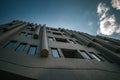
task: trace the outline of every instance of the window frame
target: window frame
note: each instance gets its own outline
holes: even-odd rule
[[[25,49],[27,45],[27,43],[20,43],[15,50],[16,51],[18,51],[23,52]],[[22,49],[21,50],[21,48],[22,48]]]
[[[57,48],[51,48],[51,53],[54,58],[60,58],[61,57]],[[54,54],[56,55],[56,53],[54,53],[53,52],[54,49],[55,51],[56,49],[57,55],[58,56],[54,56]]]
[[[37,51],[37,46],[35,45],[30,45],[30,46],[27,53],[29,55],[35,55]],[[33,47],[35,47],[35,49],[34,53],[30,53],[30,50],[32,49],[29,49]]]
[[[16,45],[17,41],[9,41],[4,47],[4,48],[8,48],[11,49]],[[12,47],[9,46],[13,45],[12,46]]]

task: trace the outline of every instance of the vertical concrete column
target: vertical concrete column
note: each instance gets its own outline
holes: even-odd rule
[[[118,63],[120,63],[120,55],[117,54],[105,48],[99,44],[95,43],[93,43],[92,46],[93,47],[98,51],[105,55],[107,57],[113,62]]]
[[[34,39],[38,39],[39,37],[41,27],[40,26],[36,26],[36,28],[35,32],[33,36]]]
[[[20,25],[17,27],[1,35],[0,36],[0,41],[3,41],[9,38],[10,37],[15,34],[22,29],[28,24],[26,23],[22,23],[22,25]]]
[[[16,22],[10,26],[3,27],[4,30],[7,31],[12,29],[24,23],[22,22]]]
[[[42,33],[41,40],[42,38],[41,45],[42,43],[41,47],[41,51],[40,55],[43,57],[48,57],[49,52],[48,45],[47,37],[46,33],[46,29],[45,24],[42,28]]]

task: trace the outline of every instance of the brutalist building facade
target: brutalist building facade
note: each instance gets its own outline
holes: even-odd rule
[[[15,20],[9,23],[0,25],[0,77],[4,80],[120,80],[120,40],[99,36],[94,36],[86,33],[60,28],[53,28],[49,27],[44,24],[44,25],[39,24],[39,25],[21,21],[17,20]]]

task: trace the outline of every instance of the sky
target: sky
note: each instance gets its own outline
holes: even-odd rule
[[[50,27],[52,27],[59,28],[59,27],[67,29],[79,31],[94,35],[100,35],[115,38],[120,39],[120,0],[0,0],[0,24],[4,24],[12,21],[13,20],[20,20],[33,23],[41,24],[45,24]]]

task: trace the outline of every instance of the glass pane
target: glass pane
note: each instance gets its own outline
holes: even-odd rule
[[[52,37],[48,37],[49,42],[50,41],[53,41],[53,38]]]
[[[13,48],[16,43],[16,41],[12,41],[8,43],[5,47],[6,48]]]
[[[71,40],[69,40],[71,44],[76,44]]]
[[[28,38],[31,38],[32,36],[31,32],[30,34],[29,32],[27,35]]]
[[[86,59],[91,59],[85,51],[82,51],[80,52],[82,56]]]
[[[102,60],[93,53],[94,52],[89,52],[93,58],[99,61],[100,61]]]
[[[55,57],[58,58],[59,56],[58,50],[55,48],[50,49],[52,50],[52,54],[54,58]]]
[[[26,44],[22,43],[17,47],[16,51],[24,51]]]
[[[29,49],[28,54],[34,55],[36,52],[37,47],[35,46],[31,46]]]
[[[0,33],[4,33],[4,30],[2,29],[0,29]]]
[[[25,32],[21,32],[20,35],[21,36],[25,35]]]
[[[51,32],[49,31],[46,32],[49,34],[51,34]]]

